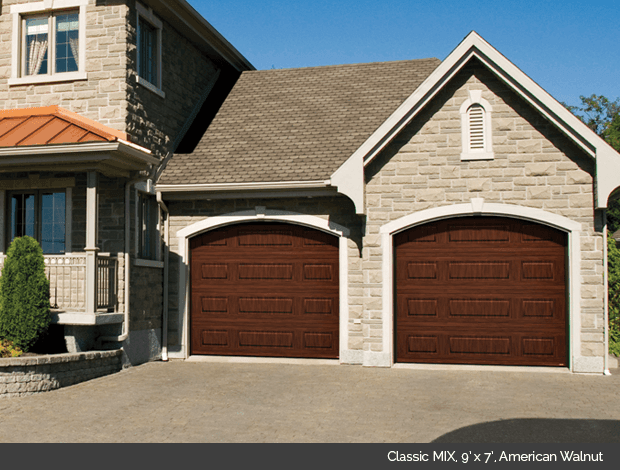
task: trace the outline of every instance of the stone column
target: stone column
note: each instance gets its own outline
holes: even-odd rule
[[[95,314],[97,307],[96,289],[97,279],[97,232],[98,208],[97,173],[94,171],[89,171],[87,175],[86,206],[86,244],[85,248],[86,256],[86,283],[85,304],[86,314]]]

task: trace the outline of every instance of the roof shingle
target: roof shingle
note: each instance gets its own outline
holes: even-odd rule
[[[193,152],[188,154],[174,154],[159,180],[158,184],[203,184],[327,180],[339,166],[403,103],[440,63],[437,58],[418,60],[246,72],[242,74]]]

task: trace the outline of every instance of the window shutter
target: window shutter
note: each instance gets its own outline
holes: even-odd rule
[[[469,142],[470,150],[484,150],[484,144],[485,140],[484,131],[484,108],[479,105],[473,105],[468,109],[469,129]]]

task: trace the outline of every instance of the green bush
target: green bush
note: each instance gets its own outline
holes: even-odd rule
[[[8,340],[23,351],[27,351],[47,329],[50,322],[49,282],[45,274],[45,267],[42,249],[36,240],[27,236],[15,239],[10,245],[0,279],[0,338]]]
[[[620,250],[609,232],[608,237],[608,274],[609,296],[609,352],[620,357]]]

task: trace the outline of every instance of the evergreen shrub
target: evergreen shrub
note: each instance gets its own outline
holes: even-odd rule
[[[48,328],[50,323],[49,281],[45,274],[45,265],[42,249],[36,240],[27,236],[14,239],[9,248],[0,279],[0,338],[11,341],[16,347],[26,352]]]
[[[620,357],[620,250],[612,237],[610,232],[608,235],[608,261],[609,309],[609,352]]]

